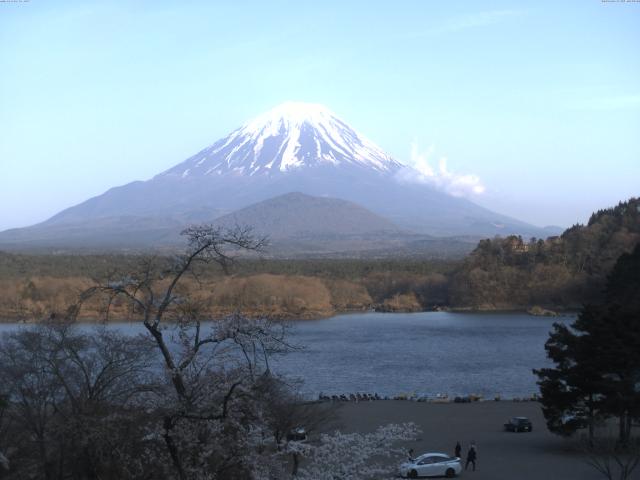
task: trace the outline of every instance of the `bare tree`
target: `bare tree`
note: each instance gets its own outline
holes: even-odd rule
[[[235,255],[242,251],[261,251],[267,241],[253,235],[250,229],[237,227],[229,230],[211,226],[197,226],[182,232],[189,242],[186,252],[173,258],[168,265],[159,258],[145,258],[136,270],[110,278],[84,292],[79,303],[69,313],[76,317],[83,303],[97,296],[105,298],[105,320],[116,301],[125,302],[132,314],[140,320],[153,339],[160,354],[171,392],[166,391],[153,407],[162,412],[162,425],[157,434],[163,441],[174,472],[180,480],[199,477],[203,471],[221,478],[232,476],[247,468],[246,455],[251,449],[252,435],[262,418],[258,380],[270,371],[269,356],[292,348],[285,340],[285,327],[268,319],[250,320],[238,314],[206,325],[201,322],[205,317],[200,304],[181,287],[182,280],[189,274],[199,280],[199,266],[215,264],[228,273],[235,260]]]
[[[113,308],[125,309],[145,327],[141,336],[129,336],[104,326],[88,329],[75,323],[50,323],[4,335],[0,340],[0,397],[7,401],[0,405],[0,453],[1,477],[9,479],[82,480],[170,479],[191,480],[279,479],[291,476],[285,472],[291,455],[294,459],[294,473],[301,478],[377,478],[389,468],[368,460],[392,453],[393,443],[414,437],[415,427],[389,425],[370,435],[322,435],[312,443],[286,437],[294,428],[303,427],[308,434],[325,430],[333,412],[320,406],[303,402],[286,383],[270,372],[270,357],[295,348],[286,341],[286,326],[268,319],[248,319],[238,313],[209,323],[199,301],[192,297],[182,281],[190,274],[199,282],[200,268],[214,263],[227,272],[239,250],[259,251],[265,243],[246,229],[224,230],[208,226],[185,230],[189,245],[185,253],[170,259],[148,257],[120,274],[111,273],[108,278],[83,292],[78,303],[68,310],[68,321],[77,319],[84,303],[99,300],[104,306],[104,320],[108,319]],[[298,470],[296,460],[306,456],[305,467]]]
[[[6,401],[0,447],[12,463],[8,478],[122,478],[128,465],[135,465],[133,452],[126,449],[132,426],[132,420],[139,417],[139,406],[144,403],[144,397],[154,389],[152,373],[149,369],[153,351],[147,338],[128,336],[98,328],[87,332],[80,332],[76,327],[65,324],[47,324],[5,334],[0,343],[0,381]]]
[[[586,463],[601,474],[603,478],[610,480],[629,480],[633,478],[633,473],[640,464],[640,441],[637,439],[631,439],[628,443],[624,444],[609,436],[597,439],[583,444],[581,449],[584,455]]]

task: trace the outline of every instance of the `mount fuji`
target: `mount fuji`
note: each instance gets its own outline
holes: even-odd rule
[[[165,172],[160,176],[179,175],[185,178],[189,176],[244,175],[272,176],[290,173],[300,169],[312,169],[324,166],[342,169],[348,168],[385,174],[393,173],[403,166],[370,141],[355,131],[322,105],[287,102],[256,118],[182,163]]]
[[[0,246],[101,247],[135,247],[172,245],[178,241],[177,233],[187,224],[212,221],[240,209],[293,192],[328,199],[340,199],[368,210],[377,218],[394,225],[396,241],[399,230],[410,235],[451,236],[486,236],[513,234],[528,236],[547,236],[548,231],[483,208],[464,198],[452,196],[429,185],[401,181],[412,168],[394,159],[322,105],[287,102],[257,117],[184,161],[146,181],[138,181],[117,187],[61,212],[44,222],[27,228],[9,230],[0,233]],[[340,224],[348,223],[349,215],[334,204],[334,215],[343,217]],[[264,225],[269,223],[269,208],[261,208]],[[284,196],[294,203],[301,196]]]

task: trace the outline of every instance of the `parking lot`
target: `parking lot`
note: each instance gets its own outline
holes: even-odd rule
[[[463,471],[460,477],[478,480],[499,480],[503,479],[530,480],[598,480],[602,478],[594,469],[586,464],[581,453],[576,451],[575,442],[563,439],[550,433],[546,428],[540,406],[537,402],[488,401],[465,404],[441,404],[386,400],[343,404],[338,413],[342,424],[341,429],[348,432],[369,432],[384,424],[414,422],[421,428],[422,434],[418,440],[407,445],[407,449],[413,448],[416,455],[427,452],[440,452],[452,454],[457,440],[462,443],[463,461],[469,444],[475,440],[478,452],[477,471]],[[504,432],[503,425],[509,418],[516,416],[527,416],[533,423],[533,432],[518,433]]]

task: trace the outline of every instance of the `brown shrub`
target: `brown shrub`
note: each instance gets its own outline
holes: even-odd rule
[[[324,283],[330,293],[331,299],[331,303],[334,309],[340,311],[370,309],[373,302],[371,297],[364,286],[356,283],[344,280],[325,278]]]
[[[214,283],[209,295],[210,305],[216,310],[223,313],[238,310],[251,314],[259,313],[278,316],[299,316],[303,317],[329,315],[333,312],[330,292],[320,279],[312,277],[264,274],[243,277],[228,277]]]
[[[413,312],[422,310],[422,308],[414,293],[409,294],[397,294],[383,302],[383,308],[385,311],[406,312]]]
[[[34,276],[22,280],[5,278],[0,280],[0,316],[10,319],[23,320],[37,319],[55,312],[57,313],[64,312],[72,303],[76,301],[79,293],[90,286],[91,282],[88,278],[74,277],[59,278],[48,276]]]

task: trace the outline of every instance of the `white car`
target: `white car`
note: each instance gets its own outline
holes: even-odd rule
[[[400,465],[399,472],[402,477],[411,478],[442,476],[450,478],[454,477],[462,471],[462,465],[459,457],[454,457],[441,453],[425,453],[414,459]]]

